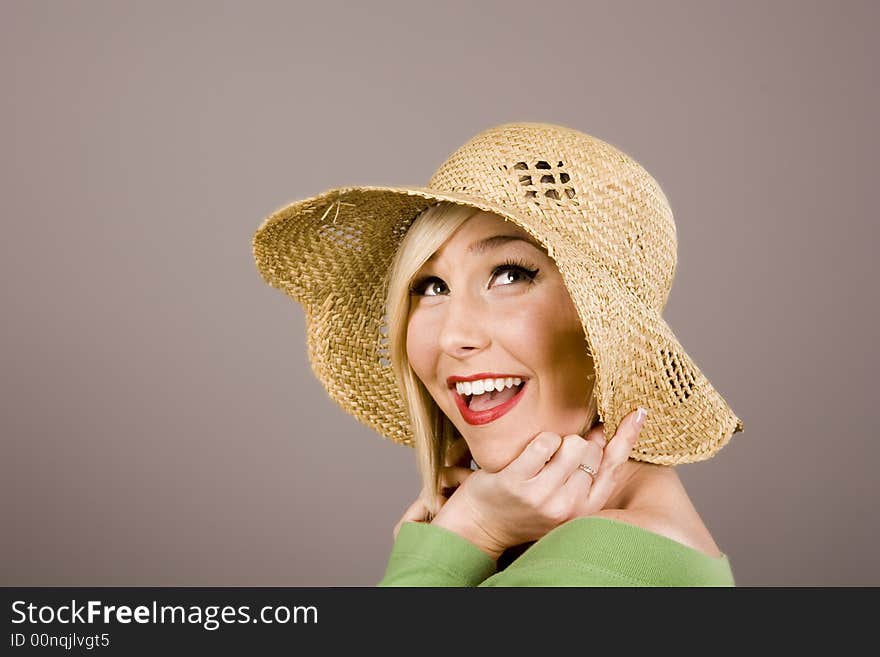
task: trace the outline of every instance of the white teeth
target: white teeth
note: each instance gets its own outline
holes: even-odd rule
[[[459,394],[465,396],[482,394],[486,392],[499,391],[507,387],[519,386],[523,379],[516,377],[508,377],[506,378],[489,379],[467,382],[460,382],[456,383],[456,389]]]

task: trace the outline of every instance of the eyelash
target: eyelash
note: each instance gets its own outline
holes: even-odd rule
[[[492,279],[505,269],[509,269],[520,272],[527,278],[526,283],[532,284],[539,271],[539,268],[531,269],[527,263],[517,258],[510,258],[493,269]],[[420,279],[411,286],[409,291],[410,295],[419,296],[426,296],[421,291],[425,289],[426,284],[432,281],[443,281],[435,276],[428,276]],[[434,297],[439,295],[430,295]]]

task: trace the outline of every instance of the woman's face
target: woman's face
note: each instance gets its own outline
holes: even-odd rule
[[[523,229],[493,213],[481,212],[468,219],[414,276],[407,336],[407,354],[414,371],[444,413],[464,437],[476,462],[488,472],[499,471],[516,458],[535,435],[546,430],[565,435],[581,431],[586,421],[593,368],[578,315],[555,264]],[[526,383],[512,407],[498,417],[484,410],[479,418],[459,406],[457,389],[450,377],[470,378],[478,373],[481,379],[520,376]],[[487,396],[473,399],[474,408],[490,408],[498,403]],[[480,248],[480,241],[497,237]],[[523,268],[502,264],[515,261]]]

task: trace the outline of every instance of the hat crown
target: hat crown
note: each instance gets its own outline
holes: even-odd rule
[[[659,310],[664,307],[670,290],[677,262],[676,228],[669,202],[656,180],[636,161],[609,143],[582,132],[562,126],[544,123],[519,122],[500,125],[479,133],[453,152],[431,177],[427,188],[473,196],[510,208],[519,214],[538,215],[551,233],[549,241],[581,251],[607,267],[624,285],[644,302]]]

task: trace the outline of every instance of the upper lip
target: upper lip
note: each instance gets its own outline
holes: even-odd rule
[[[485,372],[466,376],[451,376],[447,378],[447,384],[449,388],[453,388],[459,382],[464,382],[488,379],[509,378],[519,378],[525,381],[528,377],[518,374],[509,374]]]

